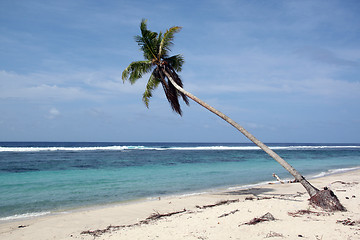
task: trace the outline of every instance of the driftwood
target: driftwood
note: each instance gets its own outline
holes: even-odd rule
[[[254,225],[261,222],[268,221],[273,221],[275,220],[274,216],[270,213],[269,212],[264,215],[258,218],[254,218],[248,222],[247,222],[241,225]]]
[[[276,178],[277,180],[278,181],[282,184],[284,184],[284,181],[281,180],[278,176],[278,174],[277,176],[274,172],[272,176]]]
[[[225,217],[231,214],[233,214],[239,211],[237,208],[236,210],[232,211],[231,212],[220,215],[218,218]]]
[[[328,216],[331,214],[327,212],[316,212],[309,210],[299,210],[295,212],[288,212],[288,216],[289,215],[293,217],[299,217],[306,214],[312,214],[318,216]]]
[[[255,200],[253,199],[259,200],[257,198],[250,196],[251,197],[246,197],[245,200]]]
[[[178,211],[162,214],[158,213],[154,213],[144,220],[139,221],[138,223],[127,225],[123,225],[115,226],[109,225],[107,228],[103,229],[93,230],[89,230],[81,232],[81,234],[88,234],[93,236],[94,237],[98,237],[107,232],[115,231],[121,229],[121,228],[125,228],[143,225],[144,224],[149,224],[150,222],[158,220],[164,217],[168,217],[173,215],[183,213],[187,211],[188,210],[184,209],[180,211]]]
[[[81,232],[81,234],[86,234],[91,235],[95,238],[96,237],[98,237],[107,232],[109,232],[120,229],[121,228],[130,227],[130,225],[126,225],[114,226],[111,225],[104,229],[90,230],[89,230]]]
[[[354,221],[349,218],[348,218],[344,220],[337,220],[337,223],[340,223],[344,225],[351,226],[360,225],[360,221]]]
[[[335,181],[330,184],[340,183],[339,184],[349,185],[351,183],[347,183],[343,181],[337,180],[339,181]]]
[[[274,173],[271,175],[278,180],[276,181],[278,181],[282,184],[289,183],[298,183],[299,181],[295,179],[293,180],[289,180],[283,181],[279,176]],[[272,184],[274,183],[270,183],[268,184]]]
[[[211,208],[217,206],[223,205],[236,202],[239,202],[239,199],[234,199],[236,200],[225,200],[218,202],[217,203],[208,205],[200,206],[197,205],[196,208],[201,209]]]
[[[346,182],[338,180],[339,181],[335,181],[330,184],[336,184],[337,183],[345,185],[351,185],[349,186],[355,185],[360,183],[358,182]]]
[[[183,213],[187,211],[186,209],[182,209],[184,210],[174,212],[166,213],[167,214],[153,213],[152,215],[145,219],[146,220],[141,221],[141,223],[146,224],[147,224],[151,221],[157,220],[164,217],[168,217],[176,214]]]
[[[271,199],[276,197],[256,197],[256,198],[251,196],[250,197],[246,197],[245,200],[258,200]]]

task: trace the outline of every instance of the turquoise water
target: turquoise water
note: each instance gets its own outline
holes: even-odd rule
[[[201,192],[209,189],[235,187],[269,181],[273,181],[272,173],[277,173],[282,179],[292,178],[280,165],[252,144],[218,143],[19,143],[0,143],[0,221],[8,220],[30,216],[34,216],[86,206],[100,205],[138,199],[157,197],[162,195],[183,194]],[[270,144],[268,145],[305,176],[318,176],[360,167],[360,144]]]

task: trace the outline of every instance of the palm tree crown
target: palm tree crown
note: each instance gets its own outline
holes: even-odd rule
[[[180,31],[182,28],[177,26],[169,28],[164,34],[162,32],[158,33],[147,30],[147,20],[143,19],[140,25],[141,35],[135,36],[135,39],[144,55],[145,60],[133,62],[123,71],[122,76],[123,81],[129,80],[132,85],[145,74],[152,72],[146,86],[145,92],[143,94],[143,101],[148,108],[149,106],[149,101],[152,96],[152,92],[158,87],[159,83],[161,83],[165,93],[166,97],[174,111],[181,115],[182,112],[178,98],[180,95],[188,106],[189,102],[186,96],[175,88],[169,81],[168,76],[171,76],[176,83],[180,86],[183,87],[182,81],[176,72],[181,71],[184,60],[182,55],[169,56],[170,48],[173,44],[174,34]]]

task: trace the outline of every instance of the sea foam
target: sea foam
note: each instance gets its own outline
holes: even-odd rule
[[[209,151],[213,150],[220,151],[229,151],[234,150],[238,151],[251,150],[260,150],[260,148],[256,146],[206,146],[184,147],[148,147],[140,145],[138,146],[120,146],[110,146],[88,147],[0,147],[0,152],[30,152],[53,151],[113,151],[136,150],[155,150],[162,151],[167,150],[190,151]],[[328,149],[359,149],[360,147],[355,145],[341,146],[324,145],[324,146],[305,146],[270,146],[270,149],[277,150],[305,150]]]
[[[356,170],[360,169],[360,167],[353,167],[349,168],[343,168],[335,169],[331,169],[325,172],[321,172],[313,176],[310,176],[310,178],[318,178],[330,175],[335,174],[343,173]]]
[[[14,215],[1,218],[0,217],[0,221],[10,221],[24,219],[38,217],[46,215],[48,215],[52,212],[36,212],[32,213],[18,214]]]

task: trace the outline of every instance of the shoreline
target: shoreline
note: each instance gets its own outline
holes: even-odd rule
[[[88,211],[116,206],[121,206],[131,204],[147,202],[156,201],[161,198],[165,199],[178,198],[203,195],[208,194],[215,194],[221,192],[229,191],[246,190],[251,190],[252,188],[263,187],[268,185],[277,184],[281,184],[277,179],[272,181],[267,181],[250,184],[239,185],[219,187],[217,188],[202,189],[198,191],[190,192],[186,192],[174,194],[168,194],[156,196],[139,198],[140,199],[131,199],[117,202],[100,204],[92,205],[88,205],[62,209],[56,210],[52,210],[41,212],[35,212],[31,213],[19,214],[14,215],[0,218],[0,225],[8,223],[21,221],[32,220],[38,218],[49,216],[53,216],[65,214],[74,213],[84,211]],[[355,167],[334,169],[330,169],[325,172],[321,172],[313,175],[306,176],[306,179],[311,180],[344,173],[360,170],[360,165]],[[286,179],[280,179],[286,183],[287,183],[293,179],[284,178]]]
[[[185,230],[180,228],[193,226],[193,219],[199,217],[204,221],[208,219],[215,219],[219,221],[217,216],[239,210],[242,214],[232,214],[225,219],[238,217],[237,221],[241,222],[241,218],[259,217],[267,212],[271,212],[276,218],[282,218],[280,212],[307,209],[320,212],[308,205],[306,191],[299,183],[286,183],[284,184],[267,184],[246,189],[228,189],[187,196],[166,196],[156,200],[139,201],[122,204],[115,204],[90,208],[79,209],[65,213],[42,216],[34,218],[0,223],[0,239],[94,239],[90,234],[80,234],[84,231],[103,229],[109,226],[129,225],[137,223],[147,218],[155,212],[163,214],[186,209],[186,213],[168,217],[149,224],[126,228],[102,234],[98,239],[112,239],[112,236],[121,236],[125,239],[152,239],[142,235],[144,231],[154,237],[150,232],[157,228],[158,235],[166,239],[161,233],[165,228],[169,228],[181,235]],[[352,219],[356,222],[360,220],[360,210],[360,195],[356,195],[360,190],[360,169],[312,179],[312,184],[319,188],[330,187],[349,211],[344,213],[335,213],[330,216],[323,216],[324,219],[315,221],[311,224],[326,222],[334,217],[341,219]],[[199,210],[196,206],[212,205],[223,200],[229,201],[238,200],[238,202],[203,210]],[[357,234],[360,240],[360,222],[350,231],[348,226],[341,234]],[[213,229],[203,225],[200,220],[196,229],[202,229],[207,232]],[[214,233],[206,237],[209,239],[222,239]],[[261,229],[269,223],[255,225],[252,229]],[[282,225],[286,223],[279,220],[271,223],[276,230],[276,223]],[[324,234],[329,230],[323,229],[318,229]],[[306,222],[311,223],[311,218],[305,218]],[[234,231],[240,231],[237,223]],[[209,214],[203,220],[201,216],[205,214]],[[231,221],[223,226],[230,227]],[[345,238],[323,238],[327,239],[347,239]],[[338,230],[341,225],[334,223]],[[298,219],[291,217],[290,222]],[[171,228],[170,224],[175,224],[176,227]],[[256,199],[253,201],[245,200],[248,199]],[[281,234],[285,236],[284,229]],[[213,226],[216,228],[221,226]]]

